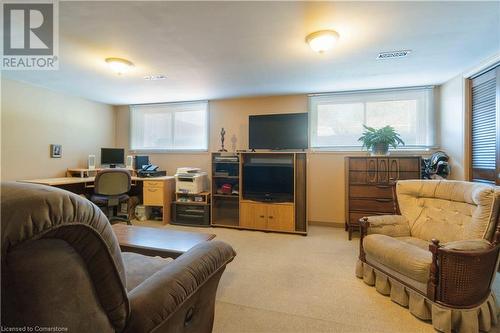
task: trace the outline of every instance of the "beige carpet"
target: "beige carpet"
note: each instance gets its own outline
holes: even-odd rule
[[[396,304],[355,277],[354,272],[359,243],[357,238],[349,242],[343,229],[315,226],[311,226],[307,237],[302,236],[218,228],[196,228],[171,226],[165,228],[215,233],[218,240],[222,240],[232,245],[237,253],[237,257],[228,267],[222,278],[217,296],[214,332],[406,332],[435,332],[430,324],[415,318],[404,308]],[[136,225],[161,226],[158,222],[137,222]],[[499,297],[500,285],[497,278],[496,290]]]

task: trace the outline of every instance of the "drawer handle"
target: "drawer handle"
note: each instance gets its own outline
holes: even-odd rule
[[[150,192],[155,192],[159,189],[153,188],[148,188],[147,190]]]
[[[204,211],[202,210],[191,209],[187,209],[183,212],[191,213],[195,213],[204,214]]]
[[[390,202],[394,201],[392,199],[388,199],[376,198],[375,200],[378,202]]]
[[[189,218],[197,219],[202,218],[204,217],[199,215],[182,214],[178,214],[178,217]]]
[[[265,216],[264,215],[260,215],[260,218],[264,218]]]
[[[270,216],[267,218],[272,219],[273,219],[273,216]]]
[[[384,189],[390,188],[392,186],[384,185],[376,185],[377,188]]]

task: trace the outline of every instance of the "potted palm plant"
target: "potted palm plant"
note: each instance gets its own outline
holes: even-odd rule
[[[367,150],[371,150],[372,155],[388,155],[389,145],[396,149],[398,145],[404,145],[404,141],[401,139],[400,134],[395,131],[393,127],[388,125],[384,127],[377,129],[363,125],[365,129],[362,136],[357,140],[363,143],[362,149],[366,147]]]

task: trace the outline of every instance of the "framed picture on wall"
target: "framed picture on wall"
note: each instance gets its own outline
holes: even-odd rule
[[[58,144],[51,144],[50,147],[50,154],[51,158],[61,158],[62,156],[62,145]]]

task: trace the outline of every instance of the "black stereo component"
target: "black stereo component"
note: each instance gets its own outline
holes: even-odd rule
[[[139,170],[138,172],[137,170],[138,177],[145,178],[152,177],[156,177],[167,176],[166,171],[153,171]]]
[[[210,226],[210,205],[191,204],[179,203],[174,202],[172,205],[172,215],[171,224],[178,225],[201,226]]]

